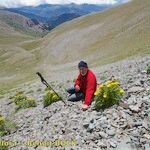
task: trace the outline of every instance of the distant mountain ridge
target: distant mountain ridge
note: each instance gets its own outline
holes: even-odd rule
[[[35,7],[31,6],[26,6],[18,8],[7,8],[3,9],[5,10],[23,15],[27,17],[36,21],[41,22],[47,25],[48,25],[49,29],[50,30],[58,25],[62,23],[87,14],[94,12],[102,11],[103,10],[111,7],[113,5],[103,5],[85,4],[78,5],[73,3],[72,3],[70,4],[61,5],[59,4],[55,5],[49,4],[43,4]]]

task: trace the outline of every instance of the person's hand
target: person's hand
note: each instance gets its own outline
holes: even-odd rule
[[[77,92],[81,89],[80,88],[77,84],[75,87],[75,91]]]
[[[82,110],[86,110],[90,107],[88,105],[84,104],[82,106]]]

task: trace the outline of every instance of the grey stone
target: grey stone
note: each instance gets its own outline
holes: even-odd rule
[[[115,130],[111,129],[113,130],[107,130],[106,133],[110,136],[114,136],[115,134]]]
[[[97,114],[96,114],[98,117],[102,115],[102,113],[101,112],[97,112]]]
[[[108,117],[104,116],[100,118],[99,121],[102,121],[104,124],[107,120],[107,118]]]
[[[101,131],[100,133],[99,131],[99,134],[102,138],[106,139],[108,136],[106,133]]]
[[[142,86],[140,85],[144,82],[142,81],[136,80],[133,84],[137,86]]]
[[[138,105],[129,105],[130,110],[133,112],[137,113],[141,111],[141,110]]]
[[[118,113],[114,112],[112,115],[114,119],[117,119],[118,117]]]
[[[108,125],[106,124],[101,124],[101,128],[104,128],[102,129],[107,128]]]
[[[138,131],[139,130],[133,130],[131,134],[132,136],[136,137],[140,137],[140,135]]]
[[[145,150],[150,150],[150,144],[145,144],[144,146]]]
[[[145,129],[150,130],[150,118],[145,118],[142,125]]]
[[[121,117],[125,119],[127,118],[127,116],[125,112],[123,111],[119,112],[121,113]]]
[[[145,90],[143,87],[137,86],[135,86],[131,88],[128,90],[128,93],[137,93],[141,92]]]
[[[137,150],[135,146],[136,145],[131,145],[130,143],[126,143],[126,141],[124,142],[123,140],[122,142],[118,144],[116,150]]]
[[[90,123],[89,121],[84,121],[83,123],[83,127],[85,128],[89,128],[88,127]]]
[[[95,125],[96,121],[95,119],[91,119],[90,122],[90,123],[94,123]]]
[[[140,138],[140,143],[146,143],[147,139],[143,138]]]
[[[133,122],[133,126],[135,127],[142,126],[142,122]]]
[[[100,141],[96,144],[100,147],[103,148],[107,148],[107,146],[104,142]]]
[[[132,135],[131,137],[130,135],[130,139],[131,139],[133,143],[137,143],[139,140],[137,136]]]
[[[150,140],[150,134],[144,134],[143,136],[149,140]]]
[[[141,72],[142,74],[146,74],[148,72],[146,70],[142,70]]]
[[[92,132],[95,127],[96,126],[92,123],[90,123],[87,129],[87,132]]]
[[[118,147],[117,146],[116,142],[110,141],[109,142],[110,146],[114,148]]]

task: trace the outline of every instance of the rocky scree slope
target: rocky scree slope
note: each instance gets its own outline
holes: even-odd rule
[[[109,79],[111,75],[120,80],[122,86],[126,92],[122,102],[119,106],[115,105],[108,109],[102,110],[98,112],[94,110],[94,102],[89,110],[85,111],[81,111],[81,102],[68,102],[65,90],[68,87],[72,85],[72,80],[68,80],[69,78],[64,82],[56,81],[51,83],[56,91],[62,94],[65,101],[66,99],[67,106],[64,106],[63,102],[59,101],[43,109],[42,101],[45,87],[40,83],[25,84],[19,87],[18,90],[24,90],[27,95],[36,98],[38,104],[37,107],[21,110],[14,114],[15,106],[13,103],[9,104],[10,100],[9,97],[14,94],[15,89],[11,91],[3,97],[1,97],[0,104],[0,113],[14,121],[18,126],[19,128],[8,135],[0,138],[0,139],[20,142],[21,144],[16,147],[10,147],[9,150],[16,150],[21,149],[25,150],[30,149],[43,150],[49,150],[53,148],[49,147],[45,147],[39,146],[29,147],[23,144],[25,142],[30,139],[33,140],[53,140],[57,139],[64,140],[75,140],[77,144],[73,149],[86,150],[84,149],[91,150],[111,149],[120,150],[146,150],[150,149],[150,75],[146,74],[146,69],[150,62],[150,57],[149,55],[145,57],[127,60],[98,68],[93,68],[97,75],[98,81],[102,82]],[[52,149],[72,149],[68,147],[55,147]]]

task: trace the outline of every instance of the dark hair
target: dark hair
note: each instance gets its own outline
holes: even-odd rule
[[[86,62],[84,61],[80,61],[78,65],[78,68],[83,67],[88,68],[88,66]]]

